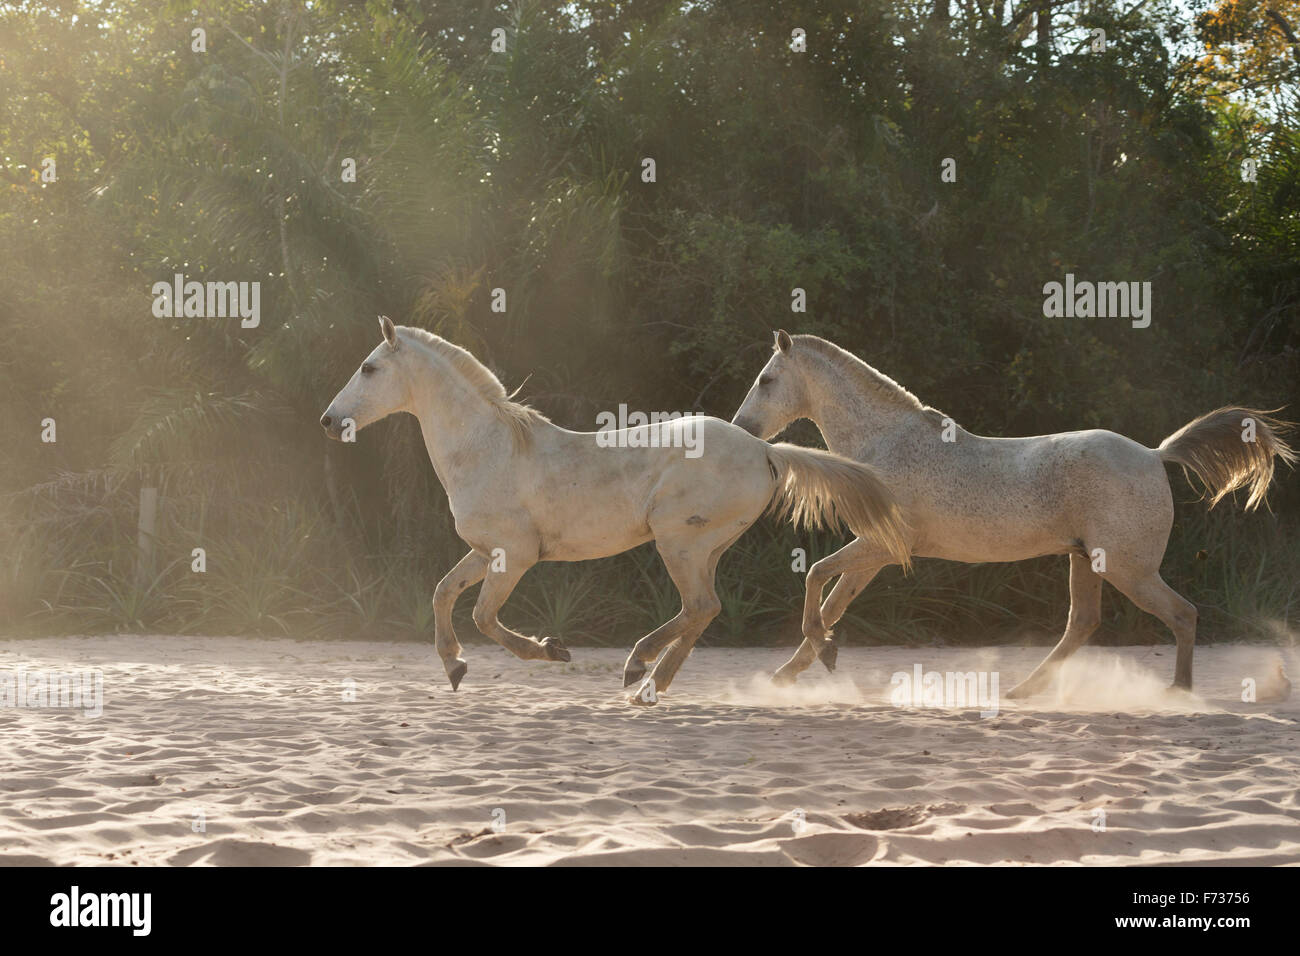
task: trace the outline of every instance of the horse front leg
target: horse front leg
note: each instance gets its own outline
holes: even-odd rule
[[[828,671],[834,672],[838,652],[830,631],[844,614],[852,600],[868,585],[881,568],[846,570],[832,588],[830,594],[820,608],[820,617],[824,627],[823,636],[816,643],[806,635],[795,654],[773,674],[772,681],[779,686],[787,686],[794,683],[799,675],[816,660],[820,659]]]
[[[889,560],[876,547],[862,539],[857,539],[838,551],[814,564],[808,571],[803,616],[804,639],[797,651],[771,678],[778,685],[790,685],[814,660],[821,659],[828,670],[833,671],[837,658],[837,649],[830,630],[842,616],[851,602]],[[826,584],[837,576],[841,577],[824,604],[820,603]]]
[[[520,634],[504,626],[498,619],[499,611],[526,571],[536,563],[535,548],[529,557],[522,557],[522,548],[504,552],[496,558],[487,558],[487,569],[473,613],[473,620],[480,632],[524,660],[544,660],[566,662],[571,659],[569,652],[558,639],[549,637],[541,641]],[[495,566],[499,559],[501,567]]]
[[[474,550],[460,560],[437,584],[433,598],[433,605],[435,632],[435,647],[442,661],[453,690],[457,690],[467,671],[467,663],[460,657],[462,647],[456,637],[452,621],[452,612],[457,599],[463,591],[483,578],[488,566],[488,559]]]

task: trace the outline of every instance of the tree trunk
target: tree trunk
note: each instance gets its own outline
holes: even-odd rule
[[[1037,37],[1037,59],[1040,67],[1046,67],[1050,65],[1051,46],[1051,0],[1040,0],[1036,15]]]

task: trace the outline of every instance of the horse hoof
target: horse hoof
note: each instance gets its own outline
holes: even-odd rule
[[[658,690],[652,677],[643,682],[640,688],[632,695],[628,699],[631,704],[641,706],[651,706],[657,704],[659,700]]]
[[[1008,699],[1022,699],[1031,696],[1036,692],[1036,688],[1028,684],[1028,682],[1023,682],[1013,688],[1004,695]]]
[[[646,673],[646,665],[642,662],[632,659],[625,664],[623,679],[625,688],[642,680]]]
[[[836,666],[838,651],[837,647],[833,641],[827,640],[823,645],[819,655],[819,658],[828,671],[833,673]]]
[[[456,692],[467,671],[467,665],[465,661],[457,659],[447,672],[453,691]]]
[[[772,676],[770,680],[773,685],[779,687],[787,687],[792,686],[796,683],[797,677],[785,674],[780,671],[776,671]]]
[[[546,659],[550,661],[568,662],[572,659],[570,653],[558,638],[548,637],[543,639],[540,643],[546,654]]]

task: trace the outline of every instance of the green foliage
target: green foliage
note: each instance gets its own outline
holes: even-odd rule
[[[764,360],[773,327],[824,335],[866,359],[974,431],[1003,436],[1105,426],[1151,446],[1195,415],[1225,403],[1297,407],[1300,381],[1300,141],[1292,55],[1262,5],[1218,4],[1191,20],[1180,4],[1056,3],[1051,45],[1039,46],[1025,4],[927,4],[825,0],[764,4],[653,0],[497,3],[203,0],[105,6],[26,0],[0,9],[0,398],[0,555],[0,628],[15,633],[122,629],[430,638],[432,585],[464,552],[412,420],[383,421],[346,447],[324,441],[315,419],[375,340],[375,313],[431,328],[474,351],[560,424],[589,430],[600,408],[691,409],[729,418]],[[1202,608],[1202,634],[1230,637],[1287,635],[1300,614],[1300,498],[1293,475],[1280,474],[1272,515],[1181,505],[1164,574]],[[911,577],[888,569],[854,604],[838,633],[867,640],[984,642],[1059,629],[1066,607],[1065,562],[1045,559],[1002,567],[921,562]],[[505,617],[522,630],[621,647],[678,612],[676,592],[650,546],[602,563],[538,567],[525,578]],[[795,641],[803,592],[789,552],[830,553],[836,542],[767,525],[749,532],[719,565],[723,610],[705,642]],[[1044,320],[1041,287],[1071,271],[1083,279],[1152,281],[1156,306],[1152,328],[1133,331],[1124,320]],[[150,288],[175,275],[262,283],[262,323],[152,316]],[[136,505],[141,484],[161,488],[163,507],[153,566],[137,569]],[[1161,633],[1123,601],[1107,600],[1109,639]],[[58,421],[58,443],[36,440],[44,417]],[[492,288],[508,289],[507,314],[489,311]],[[207,28],[207,53],[190,50],[190,28]],[[206,547],[210,570],[192,573],[189,553]],[[790,51],[793,25],[807,30],[807,52]],[[1111,37],[1105,53],[1088,48],[1092,27]],[[806,290],[808,313],[790,313],[794,287]],[[57,159],[57,182],[39,178],[46,156]],[[940,181],[945,158],[956,160],[957,182]],[[506,30],[506,52],[489,50],[495,28]],[[656,159],[657,181],[641,181],[645,157]],[[1256,182],[1239,175],[1245,158],[1257,161]],[[1294,17],[1292,0],[1268,8]]]

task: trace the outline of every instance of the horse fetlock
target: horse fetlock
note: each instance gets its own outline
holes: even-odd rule
[[[805,617],[802,628],[805,638],[819,646],[830,638],[831,632],[825,625],[823,618],[818,614],[814,616]]]
[[[646,663],[641,661],[635,657],[635,650],[626,661],[624,670],[623,681],[625,687],[629,686],[642,680],[646,674],[647,668]]]
[[[797,673],[790,673],[783,667],[775,672],[770,679],[771,683],[775,686],[780,687],[786,687],[793,686],[797,680]]]
[[[1022,699],[1040,693],[1050,683],[1051,675],[1034,673],[1005,694],[1006,699]]]

